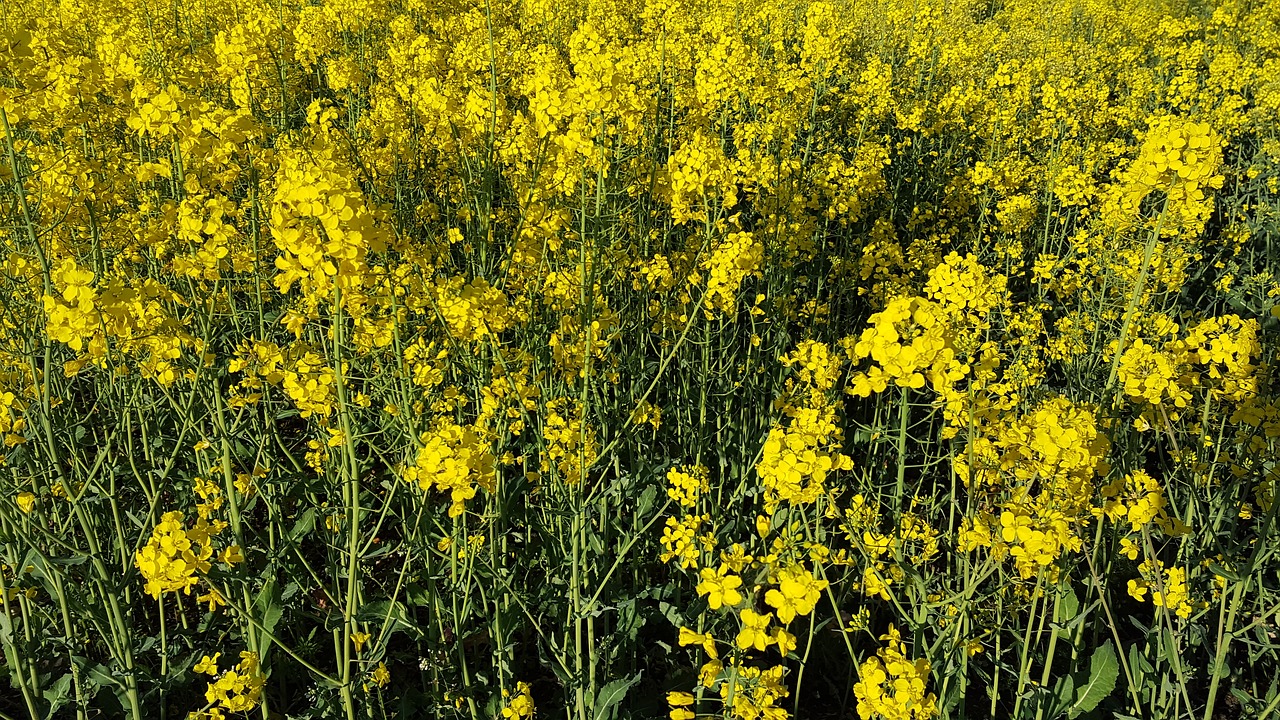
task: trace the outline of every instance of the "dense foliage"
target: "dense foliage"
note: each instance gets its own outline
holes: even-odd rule
[[[1280,710],[1280,136],[1280,3],[1275,0],[917,0],[512,0],[174,0],[170,3],[27,0],[0,8],[0,718],[652,718],[1196,718],[1263,718]]]

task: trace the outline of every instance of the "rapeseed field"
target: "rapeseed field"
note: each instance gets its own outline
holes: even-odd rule
[[[731,719],[1254,720],[1280,711],[1280,0],[22,0],[0,11],[0,720]]]

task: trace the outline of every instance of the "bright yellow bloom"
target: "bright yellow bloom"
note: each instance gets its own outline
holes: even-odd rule
[[[699,595],[707,596],[709,607],[713,610],[718,610],[723,606],[735,606],[742,602],[742,594],[736,589],[742,586],[742,579],[736,575],[731,574],[727,565],[722,564],[717,571],[706,567],[700,571],[701,582],[695,588]]]
[[[693,645],[700,645],[711,659],[718,659],[718,654],[714,637],[708,633],[698,633],[682,626],[679,630],[678,644],[682,646]]]
[[[773,640],[767,631],[768,626],[772,619],[772,613],[759,614],[747,607],[740,611],[741,628],[737,636],[736,643],[739,648],[744,649],[754,648],[759,651],[764,651]]]
[[[808,570],[798,565],[780,570],[777,581],[778,587],[767,592],[764,601],[777,610],[779,622],[787,625],[798,615],[802,616],[811,613],[828,583],[824,580],[816,580]]]
[[[532,717],[535,709],[531,694],[531,687],[526,683],[518,681],[515,697],[511,698],[502,711],[502,716],[510,720],[521,720]],[[504,690],[504,696],[508,695]]]
[[[357,631],[351,634],[351,640],[357,652],[361,652],[370,637],[369,633]]]
[[[216,653],[212,656],[205,655],[194,667],[193,672],[207,674],[215,677],[219,671],[217,665],[217,661],[222,653]]]
[[[208,592],[197,597],[197,602],[208,603],[208,612],[215,612],[219,607],[227,604],[225,599],[216,588],[210,588]]]

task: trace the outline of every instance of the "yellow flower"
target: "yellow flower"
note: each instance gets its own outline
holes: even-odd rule
[[[798,615],[802,616],[812,612],[820,596],[821,591],[827,588],[827,581],[816,580],[809,571],[799,566],[783,569],[779,574],[778,588],[769,590],[765,597],[765,602],[778,611],[778,620],[785,624],[789,623]]]
[[[708,633],[698,633],[682,626],[679,631],[679,637],[678,641],[681,646],[694,645],[692,644],[701,645],[709,657],[713,659],[718,659],[718,654],[713,636]]]
[[[706,567],[700,571],[701,582],[695,588],[700,596],[704,595],[708,597],[709,607],[713,610],[717,610],[726,605],[731,607],[739,604],[743,599],[741,593],[737,590],[742,584],[741,578],[736,575],[729,574],[729,567],[723,563],[717,571]]]
[[[756,517],[755,526],[758,533],[762,539],[767,536],[771,528],[771,518],[761,515]]]
[[[713,659],[704,664],[700,669],[699,674],[699,681],[701,685],[707,688],[712,688],[723,669],[723,662]]]
[[[1128,537],[1121,539],[1121,548],[1120,552],[1131,560],[1136,560],[1140,552],[1139,545]]]
[[[227,604],[223,597],[217,589],[212,588],[205,594],[197,597],[197,602],[208,603],[209,608],[209,612],[214,612],[221,606]]]
[[[22,492],[17,495],[16,502],[21,510],[25,513],[29,514],[33,511],[36,501],[36,496],[30,492]]]
[[[217,661],[222,653],[215,653],[212,657],[207,655],[203,656],[202,660],[193,667],[193,672],[207,674],[211,676],[216,676],[219,671],[217,665]]]
[[[535,710],[530,687],[526,682],[517,682],[516,696],[510,700],[506,707],[502,711],[502,716],[510,720],[519,720],[532,717]]]
[[[693,705],[695,698],[691,693],[683,692],[670,692],[667,696],[667,701],[669,705],[676,707],[687,707]]]
[[[773,632],[773,640],[778,646],[779,652],[784,656],[796,649],[797,645],[797,640],[795,636],[782,627],[776,627]]]
[[[256,653],[242,652],[240,661],[234,669],[227,671],[207,686],[205,696],[208,703],[230,712],[245,712],[255,707],[259,699],[264,680],[258,672],[258,657]]]
[[[180,590],[188,593],[198,581],[198,574],[208,573],[213,555],[212,538],[226,527],[226,523],[222,521],[209,522],[205,517],[199,517],[190,529],[184,525],[182,512],[173,511],[163,514],[160,524],[156,526],[149,541],[135,556],[135,563],[146,581],[146,592],[158,599],[162,593]]]
[[[446,422],[436,430],[423,433],[420,438],[420,446],[413,465],[404,469],[402,476],[406,481],[416,483],[424,491],[435,489],[449,493],[452,502],[448,510],[449,518],[457,517],[463,513],[466,501],[474,498],[480,488],[493,491],[495,479],[495,459],[481,433],[471,426],[465,427]]]
[[[673,468],[669,470],[666,477],[670,486],[667,491],[668,496],[686,507],[694,507],[700,495],[709,491],[708,470],[704,466],[697,465],[691,467]]]
[[[363,689],[368,692],[371,684],[383,689],[389,684],[390,674],[385,662],[380,662],[370,674],[368,681],[363,685]]]
[[[370,637],[370,634],[365,632],[355,632],[351,634],[352,642],[357,652],[361,652],[364,646]]]
[[[248,474],[239,474],[235,477],[234,486],[238,492],[246,497],[252,497],[255,492],[254,477]]]
[[[749,608],[745,608],[739,613],[742,625],[736,640],[737,646],[741,649],[748,649],[753,647],[759,651],[764,651],[773,640],[767,632],[767,628],[773,617],[772,613],[758,614]]]
[[[924,659],[911,660],[905,654],[905,648],[896,629],[891,625],[888,633],[881,637],[887,644],[878,650],[876,656],[867,659],[861,666],[859,672],[860,681],[854,687],[858,714],[862,718],[882,717],[924,720],[937,714],[936,695],[924,691],[930,672],[930,663]]]
[[[742,545],[734,542],[729,551],[721,551],[720,556],[721,561],[728,566],[734,573],[740,573],[749,564],[754,560],[753,556],[746,554]]]
[[[1134,579],[1130,579],[1127,584],[1127,591],[1130,596],[1140,601],[1144,600],[1148,587],[1146,583],[1142,581]]]

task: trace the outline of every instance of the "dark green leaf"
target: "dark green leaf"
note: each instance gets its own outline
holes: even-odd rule
[[[1069,717],[1074,718],[1095,708],[1114,690],[1119,672],[1119,663],[1112,643],[1107,641],[1093,653],[1090,663],[1090,670],[1088,676],[1078,683],[1074,701],[1068,711]]]
[[[595,699],[593,715],[594,720],[611,720],[615,715],[615,708],[622,702],[630,688],[640,680],[640,674],[638,673],[630,677],[612,681],[599,690]]]

